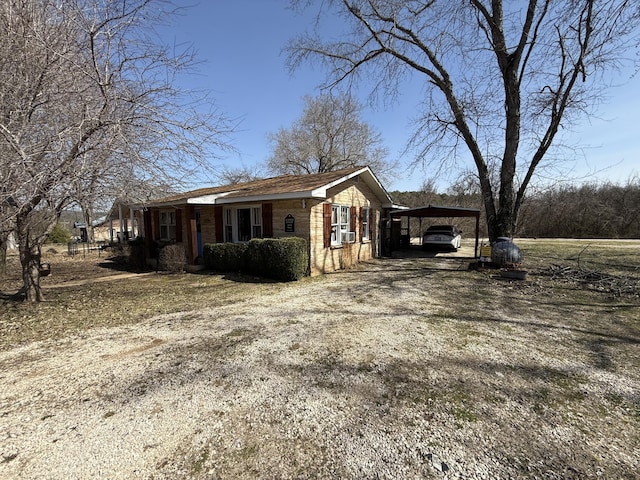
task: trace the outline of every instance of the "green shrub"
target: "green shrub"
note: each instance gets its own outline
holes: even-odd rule
[[[71,235],[69,231],[61,224],[57,223],[48,238],[48,243],[68,243],[71,239]]]
[[[205,244],[203,248],[204,265],[209,269],[220,272],[241,272],[245,271],[245,253],[247,249],[247,245],[242,243],[218,243],[214,244]]]
[[[290,281],[300,279],[308,274],[308,260],[307,243],[304,239],[297,237],[289,237],[278,239],[254,239],[249,242],[248,247],[248,265],[251,269],[251,273],[270,278],[283,281]]]
[[[216,244],[206,244],[203,249],[204,263],[206,267],[214,271],[227,272],[240,272],[285,281],[297,280],[308,275],[308,258],[307,243],[305,239],[296,237],[277,239],[253,239],[247,244],[222,243]]]

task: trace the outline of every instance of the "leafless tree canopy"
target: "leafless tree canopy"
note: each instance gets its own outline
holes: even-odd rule
[[[380,133],[376,131],[361,119],[362,107],[355,99],[346,94],[335,95],[326,94],[316,97],[304,97],[305,106],[302,116],[288,129],[283,128],[271,135],[273,152],[268,161],[267,167],[270,172],[276,174],[304,174],[328,172],[350,167],[368,165],[383,179],[387,179],[392,175],[394,164],[387,160],[388,150],[384,147]]]
[[[219,181],[224,185],[230,185],[257,180],[265,177],[265,176],[260,165],[249,166],[244,165],[237,167],[224,167],[221,171],[218,176]]]
[[[636,176],[630,178],[625,184],[597,183],[586,183],[579,186],[571,185],[563,185],[529,196],[523,206],[520,218],[518,234],[524,236],[554,238],[640,238],[640,178]]]
[[[62,209],[73,201],[90,204],[100,195],[135,196],[138,182],[180,181],[197,171],[209,168],[207,162],[217,149],[225,146],[224,136],[229,130],[227,121],[213,109],[206,110],[206,99],[198,99],[176,88],[176,76],[194,67],[194,56],[190,50],[176,51],[159,43],[152,27],[172,13],[174,7],[162,0],[6,0],[0,4],[0,170],[2,189],[0,196],[0,223],[5,231],[14,229],[19,239],[27,300],[40,300],[38,270],[40,246],[53,227]],[[34,228],[35,217],[50,219],[40,228]]]
[[[490,237],[507,236],[513,233],[526,190],[535,172],[547,155],[560,128],[569,127],[577,117],[590,114],[603,98],[608,73],[619,66],[630,47],[637,46],[640,4],[630,0],[531,0],[522,2],[493,0],[447,1],[435,0],[326,0],[320,8],[311,2],[293,1],[300,8],[318,8],[316,29],[290,43],[288,51],[291,68],[309,60],[318,60],[326,66],[329,74],[326,86],[366,79],[377,79],[372,94],[394,97],[408,74],[424,79],[425,95],[419,103],[420,121],[412,139],[424,161],[451,164],[460,153],[459,146],[473,158],[482,192]],[[324,18],[331,17],[334,23],[337,15],[345,19],[345,28],[332,39],[322,30]],[[496,166],[497,181],[492,181],[491,166]]]

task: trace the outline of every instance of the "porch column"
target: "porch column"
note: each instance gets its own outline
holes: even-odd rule
[[[131,233],[130,240],[132,240],[136,237],[134,229],[134,211],[132,207],[130,207],[130,217]]]
[[[123,231],[124,217],[123,219],[122,205],[120,204],[118,205],[119,221],[119,242],[123,242],[124,240]]]

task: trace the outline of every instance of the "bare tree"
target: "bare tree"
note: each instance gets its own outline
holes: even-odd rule
[[[177,182],[194,172],[208,168],[206,161],[216,147],[224,147],[222,140],[229,127],[224,118],[213,110],[204,111],[194,99],[174,87],[176,75],[191,68],[195,62],[191,50],[177,52],[158,43],[152,27],[171,13],[171,4],[160,0],[6,0],[0,7],[0,170],[2,185],[0,226],[13,225],[18,237],[26,301],[40,301],[42,297],[39,281],[40,249],[64,208],[78,199],[78,191],[100,191],[98,184],[117,193],[120,188],[135,189],[136,182],[171,178]]]
[[[505,2],[498,0],[441,1],[435,0],[327,0],[318,8],[331,9],[332,15],[317,14],[319,26],[325,18],[341,15],[349,22],[348,31],[335,40],[323,38],[319,29],[292,41],[288,48],[291,68],[309,59],[320,59],[329,69],[328,87],[362,78],[377,79],[372,95],[383,93],[392,98],[399,90],[406,75],[416,75],[424,79],[426,95],[421,105],[423,113],[413,139],[423,159],[432,154],[450,164],[459,156],[461,146],[472,157],[481,188],[490,239],[512,235],[527,188],[537,168],[542,168],[560,128],[570,126],[577,116],[589,114],[603,98],[608,70],[619,66],[628,47],[637,45],[640,4],[630,0],[529,0],[525,2]],[[495,164],[498,181],[492,181],[490,171]],[[313,4],[299,0],[292,3],[305,7]]]
[[[257,180],[265,177],[260,166],[256,165],[251,167],[242,165],[241,167],[225,167],[218,176],[221,182],[226,185],[231,185],[246,182]]]
[[[273,147],[273,152],[267,163],[267,169],[273,174],[304,174],[328,172],[356,166],[368,165],[383,179],[388,179],[393,173],[394,163],[387,161],[388,150],[383,144],[381,135],[361,119],[362,107],[352,96],[343,93],[339,95],[324,94],[317,97],[304,96],[305,107],[301,117],[288,129],[282,128],[270,136]]]

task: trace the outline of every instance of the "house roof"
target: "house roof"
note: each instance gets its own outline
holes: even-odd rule
[[[203,188],[149,202],[146,206],[173,206],[187,204],[202,205],[240,203],[256,201],[307,198],[326,199],[328,189],[347,181],[364,181],[384,203],[391,205],[391,199],[386,191],[368,167],[355,167],[336,171],[323,173],[299,175],[287,175],[224,186]]]

